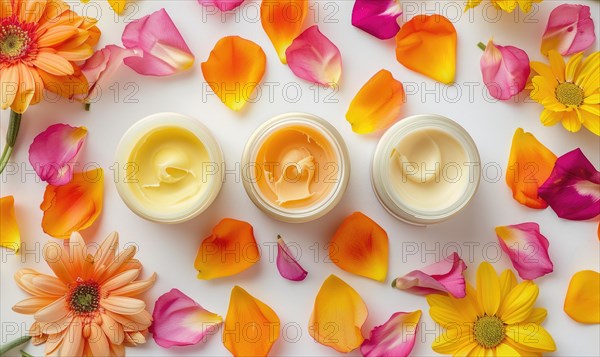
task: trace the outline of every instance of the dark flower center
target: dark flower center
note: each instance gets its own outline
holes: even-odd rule
[[[584,91],[577,85],[573,83],[569,82],[563,82],[558,85],[555,92],[557,100],[561,103],[565,105],[579,106],[583,103],[584,97]]]
[[[73,287],[68,298],[69,306],[76,312],[82,314],[88,314],[94,312],[99,308],[100,294],[99,288],[97,283],[88,281],[89,282],[78,282],[76,286]]]
[[[505,330],[505,326],[501,319],[495,316],[482,316],[474,323],[474,336],[477,343],[486,348],[493,348],[500,344],[506,336]]]

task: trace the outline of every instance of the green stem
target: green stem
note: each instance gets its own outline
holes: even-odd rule
[[[84,106],[85,111],[90,111],[91,103],[87,102],[89,103],[85,103]]]
[[[2,154],[0,158],[0,174],[3,172],[10,158],[14,148],[19,130],[20,127],[22,114],[11,111],[9,125],[6,137],[6,142]]]
[[[480,41],[477,45],[481,50],[485,51],[486,49],[486,45],[481,42]]]
[[[22,336],[8,343],[1,346],[0,347],[0,356],[2,356],[7,352],[27,342],[31,339],[31,336]]]

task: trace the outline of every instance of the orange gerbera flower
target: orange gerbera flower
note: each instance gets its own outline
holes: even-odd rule
[[[146,309],[146,302],[134,297],[151,288],[156,279],[156,273],[146,280],[136,280],[142,269],[141,263],[133,258],[136,252],[135,246],[131,246],[118,253],[118,235],[114,232],[102,243],[94,255],[88,254],[88,248],[79,233],[72,233],[68,248],[53,242],[46,244],[43,250],[44,258],[57,277],[43,274],[31,269],[21,269],[15,275],[15,280],[20,287],[33,296],[16,304],[13,308],[15,312],[33,315],[35,320],[29,331],[35,345],[46,343],[45,354],[55,356],[124,356],[126,345],[133,346],[145,342],[145,334],[152,321],[152,316]]]

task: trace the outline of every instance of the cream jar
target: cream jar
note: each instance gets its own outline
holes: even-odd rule
[[[323,216],[338,204],[347,188],[350,172],[350,164],[347,148],[342,138],[335,128],[325,120],[316,116],[304,113],[287,113],[273,118],[262,124],[250,137],[243,152],[241,166],[241,175],[246,192],[255,205],[268,215],[279,220],[292,223],[308,222]]]
[[[193,218],[208,208],[218,195],[224,179],[224,160],[222,150],[208,128],[197,120],[177,113],[158,113],[142,119],[129,128],[120,141],[116,154],[116,162],[118,169],[118,175],[116,179],[116,187],[121,198],[132,211],[141,217],[152,221],[166,223],[180,223]]]
[[[409,116],[401,120],[387,130],[381,138],[375,150],[372,165],[372,185],[377,197],[386,210],[400,220],[417,225],[426,225],[441,222],[458,213],[467,205],[477,190],[480,181],[481,171],[480,157],[476,145],[470,135],[457,123],[445,117],[432,114]]]

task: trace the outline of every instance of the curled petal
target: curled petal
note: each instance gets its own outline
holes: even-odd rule
[[[405,275],[394,280],[392,286],[401,290],[405,290],[420,295],[426,295],[436,293],[448,293],[457,298],[464,298],[466,289],[463,273],[467,266],[455,251],[452,255],[441,261],[425,267],[419,270],[415,270]]]
[[[396,80],[388,70],[380,70],[363,85],[350,104],[346,117],[347,121],[351,124],[353,131],[359,134],[366,134],[386,128],[399,118],[405,98],[405,94],[402,83]]]
[[[592,163],[586,158],[582,151],[578,148],[558,158],[554,167],[548,178],[539,189],[539,194],[551,207],[559,217],[571,220],[585,220],[596,217],[600,214],[600,171],[596,170]]]
[[[594,44],[596,39],[593,19],[591,18],[590,7],[585,5],[573,4],[563,4],[556,7],[550,14],[546,28],[542,38],[541,51],[546,56],[550,50],[557,50],[562,56],[567,56],[584,51]]]
[[[287,49],[286,54],[288,64],[293,73],[298,77],[308,81],[326,86],[336,86],[340,78],[342,70],[342,64],[340,50],[329,39],[320,32],[316,24],[307,29],[295,39]]]
[[[283,64],[287,63],[286,56],[286,51],[294,39],[301,33],[304,21],[308,12],[308,0],[262,0],[260,10],[262,27],[273,44],[280,60]]]
[[[518,128],[513,137],[506,177],[506,183],[512,190],[514,199],[520,203],[531,208],[542,209],[548,206],[546,202],[538,193],[538,189],[546,180],[549,177],[557,157],[553,153],[537,140],[533,134],[524,132],[522,128]]]
[[[149,15],[145,16],[130,23],[126,26],[122,35],[122,41],[124,46],[128,49],[134,49],[142,52],[142,56],[134,56],[125,58],[124,63],[140,74],[154,76],[165,76],[174,74],[185,70],[191,67],[194,62],[194,56],[177,28],[164,8]]]
[[[278,244],[277,267],[280,275],[286,279],[294,281],[301,281],[305,279],[308,274],[293,256],[286,245],[281,236],[278,236]]]
[[[397,19],[402,13],[402,9],[399,0],[379,0],[375,1],[369,0],[356,0],[352,12],[352,25],[380,39],[389,39],[395,36],[398,32],[400,28]]]
[[[276,313],[267,305],[254,297],[242,288],[238,286],[234,286],[231,293],[229,306],[224,326],[223,339],[224,346],[231,352],[233,356],[267,356],[273,345],[279,337],[280,325],[280,320]]]
[[[167,348],[174,346],[181,346],[194,345],[202,341],[210,335],[215,334],[219,326],[223,320],[220,316],[205,309],[192,299],[177,289],[173,289],[168,292],[160,296],[156,302],[152,315],[153,319],[153,323],[150,330],[156,343],[162,347]]]
[[[238,111],[242,109],[251,96],[255,88],[259,83],[264,75],[266,64],[266,57],[264,52],[260,46],[253,42],[237,36],[228,36],[219,40],[211,52],[207,61],[201,64],[202,71],[205,79],[211,88],[224,104],[233,110]]]
[[[480,64],[483,80],[491,96],[497,99],[503,100],[507,100],[518,94],[525,88],[530,73],[529,56],[522,50],[513,46],[502,46],[496,45],[490,40],[480,61]]]
[[[440,82],[448,84],[454,82],[456,66],[457,33],[452,23],[445,17],[441,15],[416,15],[402,27],[396,36],[396,56],[398,61],[406,67]]]
[[[386,231],[375,222],[365,215],[359,212],[356,212],[346,218],[338,228],[328,246],[329,256],[332,261],[342,269],[354,274],[380,281],[384,281],[387,275],[388,263],[388,237]]]
[[[49,127],[43,132],[37,135],[29,149],[29,161],[40,178],[52,185],[57,186],[61,186],[70,182],[73,177],[73,167],[87,136],[87,129],[84,127],[75,127],[65,124],[56,124]]]
[[[199,249],[194,265],[195,268],[198,272],[197,279],[207,280],[235,275],[249,268],[260,260],[260,253],[253,232],[253,228],[249,223],[233,219],[226,218],[219,222],[213,229],[211,235],[203,240]]]
[[[520,277],[525,280],[533,280],[549,273],[553,272],[553,265],[548,253],[549,242],[540,232],[538,223],[529,222],[515,225],[503,226],[496,227],[495,230],[502,248],[509,256]]]
[[[564,304],[564,311],[574,320],[581,323],[592,324],[600,324],[600,273],[589,270],[580,271],[573,275],[569,284]]]
[[[68,184],[61,186],[48,185],[46,188],[43,201],[40,207],[43,211],[42,226],[43,230],[52,237],[66,239],[70,237],[71,233],[83,230],[91,226],[101,213],[103,205],[103,187],[104,183],[103,170],[99,168],[97,169],[75,173],[72,180]]]
[[[413,312],[399,312],[395,313],[382,325],[374,327],[371,332],[370,338],[365,340],[361,346],[361,352],[363,356],[368,357],[390,356],[401,357],[407,357],[413,349],[416,339],[416,335],[422,311],[418,310]]]
[[[217,7],[220,11],[229,11],[234,9],[240,6],[244,1],[245,0],[198,0],[199,3],[203,6],[208,7],[213,6]]]
[[[19,229],[17,224],[14,206],[14,196],[6,196],[1,198],[0,199],[0,218],[2,223],[0,226],[0,246],[18,252],[21,242]]]

